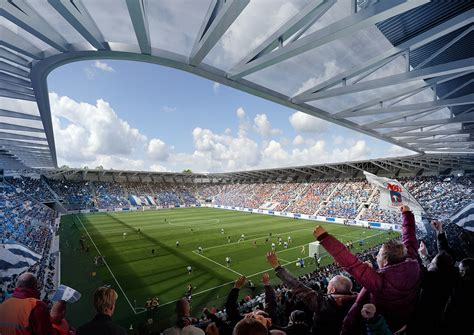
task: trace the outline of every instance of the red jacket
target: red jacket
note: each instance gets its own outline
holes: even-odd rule
[[[48,309],[46,304],[42,301],[38,301],[36,306],[31,312],[29,317],[31,329],[33,334],[46,335],[52,334],[52,326]],[[21,299],[30,298],[34,298],[39,299],[39,295],[37,290],[28,288],[15,288],[13,295],[13,297]]]
[[[335,260],[341,266],[354,277],[357,282],[363,287],[350,311],[344,320],[343,331],[349,333],[355,322],[360,316],[360,312],[364,303],[370,302],[376,305],[377,311],[384,316],[391,330],[396,331],[405,326],[414,314],[418,291],[421,280],[420,268],[417,259],[417,242],[415,232],[415,220],[412,212],[406,212],[401,215],[403,219],[402,230],[402,240],[407,249],[407,259],[403,262],[385,267],[377,271],[367,264],[360,261],[340,242],[329,234],[324,234],[319,237],[321,244]]]

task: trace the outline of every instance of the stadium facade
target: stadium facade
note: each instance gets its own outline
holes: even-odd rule
[[[472,26],[474,18],[474,3],[469,1],[452,2],[419,0],[369,1],[312,1],[299,9],[295,15],[271,28],[262,42],[234,64],[217,64],[214,52],[221,45],[223,37],[233,25],[251,18],[253,12],[262,9],[263,3],[240,0],[204,2],[208,11],[202,10],[191,26],[173,25],[173,36],[188,37],[174,39],[166,45],[160,44],[159,2],[132,0],[121,2],[111,0],[98,2],[53,0],[34,2],[13,0],[0,3],[0,100],[0,152],[1,164],[5,169],[58,168],[46,79],[51,70],[68,63],[90,59],[118,59],[139,61],[162,65],[186,71],[360,132],[419,153],[455,153],[472,154],[473,90],[474,55]],[[304,86],[316,58],[320,64],[331,60],[330,51],[337,47],[339,42],[345,47],[349,56],[340,73],[321,80],[311,87]],[[110,28],[120,26],[120,34]],[[195,39],[189,42],[190,34]]]

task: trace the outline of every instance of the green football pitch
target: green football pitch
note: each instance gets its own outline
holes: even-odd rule
[[[118,212],[72,215],[63,216],[60,225],[61,283],[73,287],[82,293],[82,299],[68,308],[68,318],[73,325],[77,326],[93,317],[92,295],[96,288],[103,285],[111,285],[119,294],[114,320],[128,328],[132,323],[135,327],[149,317],[144,308],[147,297],[158,296],[161,304],[155,315],[155,327],[164,327],[173,323],[174,301],[184,295],[189,284],[193,286],[192,304],[193,314],[198,317],[203,307],[221,306],[235,279],[243,274],[254,283],[258,293],[261,289],[261,275],[268,271],[274,283],[279,282],[266,262],[265,253],[270,250],[272,241],[277,245],[277,253],[281,263],[297,276],[315,270],[314,259],[308,256],[308,244],[314,241],[312,231],[318,223],[312,221],[208,208],[178,208],[155,211]],[[332,234],[344,242],[350,240],[354,241],[355,253],[399,235],[388,235],[385,231],[325,223],[320,223]],[[95,266],[92,259],[100,253],[105,257],[106,265]],[[89,247],[89,252],[81,252],[79,241],[82,235]],[[278,236],[286,241],[289,235],[292,239],[287,249],[277,243]],[[306,268],[296,267],[296,259],[305,257]],[[322,265],[333,262],[322,250]],[[232,259],[230,267],[226,266],[225,257]],[[250,288],[245,288],[241,294],[250,294]],[[245,241],[238,241],[241,235],[245,233]],[[203,254],[198,253],[198,247],[203,247]],[[192,265],[192,273],[188,274],[187,268]],[[358,240],[364,240],[363,246],[359,246]]]

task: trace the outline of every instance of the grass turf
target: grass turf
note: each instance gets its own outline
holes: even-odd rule
[[[282,265],[288,267],[293,274],[299,275],[316,270],[313,261],[308,256],[308,243],[313,242],[312,231],[317,223],[312,221],[207,208],[188,208],[139,212],[99,213],[75,216],[69,215],[62,217],[60,230],[61,270],[61,283],[75,288],[82,293],[82,300],[68,307],[68,319],[76,327],[93,317],[92,294],[97,287],[108,284],[115,288],[119,294],[114,320],[128,328],[131,323],[135,327],[148,317],[146,312],[140,313],[148,297],[159,296],[161,304],[155,317],[156,330],[173,324],[174,306],[173,302],[183,296],[189,283],[194,286],[192,304],[193,314],[199,316],[203,306],[221,306],[235,279],[242,274],[253,281],[259,292],[261,276],[265,271],[269,272],[273,282],[278,283],[264,256],[271,248],[271,242],[277,244],[277,252]],[[382,231],[320,222],[329,232],[344,241],[353,240],[355,253],[371,247],[399,235],[390,235]],[[97,249],[104,255],[108,266],[95,267],[93,257],[99,254]],[[82,234],[90,248],[89,252],[80,253],[79,240]],[[278,245],[277,238],[281,236],[284,242],[289,236],[293,239],[287,250]],[[297,268],[295,263],[298,257],[307,257],[305,268]],[[231,266],[227,269],[225,259],[228,255],[232,259]],[[325,256],[322,260],[323,265],[332,262],[332,258]],[[200,245],[205,250],[201,256],[196,252]],[[237,242],[241,234],[245,234],[245,242]],[[188,275],[186,267],[192,265],[192,274]],[[302,256],[301,247],[306,245],[306,254]],[[357,241],[364,239],[364,245],[360,247]],[[250,289],[243,289],[244,294],[248,294]],[[155,256],[150,252],[155,248]],[[221,227],[226,232],[221,234]],[[231,236],[231,243],[226,239]],[[177,248],[176,241],[181,242]],[[137,233],[139,227],[142,233]],[[126,239],[122,234],[127,233]]]

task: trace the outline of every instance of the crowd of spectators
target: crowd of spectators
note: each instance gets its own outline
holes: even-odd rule
[[[41,178],[19,177],[6,179],[8,183],[41,201],[48,201],[57,196],[68,210],[88,209],[109,209],[127,207],[132,205],[145,206],[167,206],[194,205],[211,202],[216,205],[220,205],[291,212],[295,213],[390,223],[396,222],[397,218],[392,212],[378,208],[379,192],[364,180],[324,180],[301,183],[289,182],[279,183],[253,183],[214,185],[156,183],[81,181],[71,181]],[[474,190],[471,178],[465,177],[441,177],[418,177],[401,179],[402,183],[432,217],[445,219],[474,199]],[[131,197],[138,199],[137,203],[130,202]]]
[[[55,212],[46,206],[28,197],[22,192],[10,186],[5,186],[3,189],[5,195],[5,199],[0,210],[2,214],[2,219],[0,222],[0,243],[13,243],[18,242],[35,252],[41,254],[44,250],[51,237],[51,231],[54,224]]]

